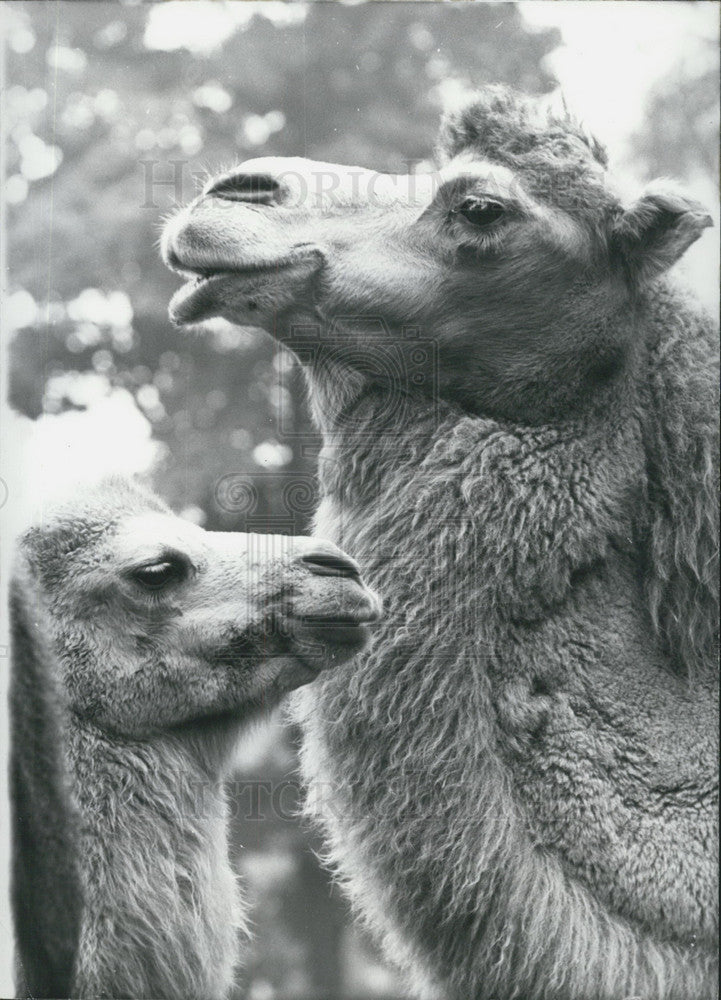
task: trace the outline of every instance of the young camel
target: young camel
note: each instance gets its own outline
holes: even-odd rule
[[[317,805],[330,856],[361,913],[376,928],[420,995],[470,1000],[709,1000],[717,995],[716,747],[718,582],[717,333],[712,322],[665,274],[711,222],[703,208],[667,185],[653,184],[632,204],[623,204],[608,178],[605,152],[570,117],[541,113],[530,99],[492,88],[446,119],[441,134],[442,167],[434,177],[394,176],[296,159],[254,159],[210,182],[203,195],[168,224],[163,247],[167,264],[195,278],[171,302],[171,316],[180,325],[213,316],[264,325],[297,354],[308,378],[312,411],[324,437],[317,528],[351,550],[386,602],[387,616],[367,654],[296,697],[304,732],[303,767],[310,788],[334,788]]]
[[[377,614],[376,598],[362,585],[356,565],[332,544],[315,538],[209,533],[173,515],[156,497],[118,479],[58,507],[22,537],[12,592],[13,636],[11,789],[13,804],[13,900],[22,996],[220,1000],[228,995],[247,923],[227,854],[224,779],[240,729],[289,690],[314,680],[320,671],[344,662],[364,645],[366,626]]]

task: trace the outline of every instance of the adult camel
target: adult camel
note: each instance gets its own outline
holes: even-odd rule
[[[171,301],[171,317],[180,325],[216,316],[264,327],[297,354],[307,377],[312,414],[324,437],[316,528],[352,552],[389,611],[367,654],[296,697],[304,732],[303,769],[332,861],[362,916],[375,928],[419,995],[474,1000],[709,1000],[717,995],[716,728],[718,693],[717,332],[709,317],[666,274],[711,222],[704,208],[667,184],[655,183],[628,204],[615,191],[603,149],[570,116],[543,113],[527,98],[493,87],[444,120],[436,175],[397,176],[297,159],[255,159],[221,175],[167,225],[162,251],[169,265],[192,279]]]

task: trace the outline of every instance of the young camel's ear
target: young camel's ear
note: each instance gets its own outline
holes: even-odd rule
[[[713,222],[709,214],[702,204],[686,196],[665,182],[654,182],[638,200],[617,220],[612,233],[612,244],[621,255],[630,275],[641,282],[653,279],[671,267]]]
[[[33,526],[26,530],[20,541],[20,548],[29,568],[41,583],[46,586],[64,579],[68,571],[68,559],[79,549],[90,546],[108,531],[107,525],[78,517],[58,519],[41,527]]]
[[[27,567],[35,578],[42,584],[55,577],[61,569],[59,564],[77,545],[77,532],[73,533],[68,525],[60,524],[40,527],[33,526],[26,530],[20,541],[20,550]]]

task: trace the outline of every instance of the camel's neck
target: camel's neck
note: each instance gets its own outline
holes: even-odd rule
[[[367,561],[362,564],[374,585],[398,591],[386,574],[394,572],[401,560],[388,554],[410,552],[409,537],[425,538],[423,574],[429,579],[459,575],[476,581],[471,589],[478,611],[486,615],[495,609],[509,618],[535,619],[563,600],[575,572],[583,572],[606,557],[612,547],[630,548],[643,476],[643,457],[639,429],[630,405],[617,407],[613,417],[538,428],[517,426],[463,414],[437,402],[408,397],[403,422],[385,417],[389,407],[381,394],[368,391],[342,427],[327,435],[319,467],[323,499],[316,520],[316,528]],[[449,545],[456,556],[449,566]],[[409,560],[420,569],[416,555]]]
[[[636,993],[673,999],[704,994],[705,957],[696,962],[611,914],[639,907],[637,887],[611,864],[599,874],[593,870],[595,842],[586,843],[586,807],[600,811],[625,793],[626,768],[607,776],[601,750],[565,740],[567,731],[592,729],[604,750],[622,739],[643,754],[649,740],[642,726],[624,717],[631,738],[606,721],[576,719],[568,703],[624,704],[618,678],[648,677],[660,726],[691,730],[672,716],[677,682],[663,670],[645,614],[633,559],[635,516],[643,510],[644,452],[634,401],[573,425],[539,428],[514,427],[415,401],[400,424],[387,417],[382,397],[360,396],[352,419],[328,434],[320,465],[323,495],[315,529],[353,552],[369,582],[384,597],[386,616],[367,655],[295,696],[305,734],[303,765],[313,801],[319,789],[333,788],[334,806],[321,817],[338,867],[353,857],[350,890],[379,927],[403,928],[391,945],[402,953],[405,941],[431,960],[453,996],[548,996],[536,973],[540,967],[559,999],[613,1000]],[[543,738],[583,792],[577,800],[544,771]],[[532,832],[537,791],[542,803],[559,804],[559,814],[535,820],[550,849],[538,850]],[[662,926],[674,888],[649,902],[649,925]],[[522,761],[532,754],[542,780],[527,792]],[[656,779],[652,769],[627,790],[630,798]],[[502,968],[514,968],[516,989],[499,977]],[[615,894],[611,911],[603,906],[611,880]],[[639,849],[631,837],[623,842],[630,857]],[[419,971],[418,954],[410,950],[407,964]],[[582,770],[605,775],[598,787]],[[659,849],[651,834],[639,850]]]
[[[67,758],[81,822],[78,846],[84,903],[74,996],[194,997],[219,998],[227,996],[239,947],[238,933],[241,926],[235,882],[228,861],[225,796],[219,774],[209,778],[209,772],[186,742],[166,737],[141,742],[112,739],[93,726],[73,720],[68,733]]]

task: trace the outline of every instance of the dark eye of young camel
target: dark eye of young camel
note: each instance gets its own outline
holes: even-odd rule
[[[500,220],[505,214],[505,206],[499,202],[492,199],[468,198],[453,212],[463,216],[468,222],[477,227],[482,228],[491,226]]]
[[[147,564],[132,571],[131,578],[147,590],[158,591],[173,583],[177,583],[184,579],[187,574],[187,567],[181,560],[171,559],[164,559],[155,563]]]

